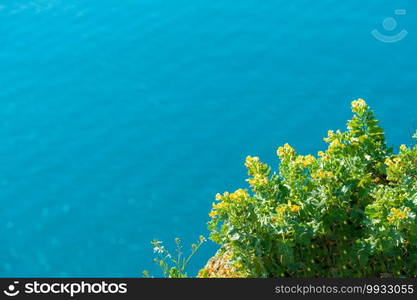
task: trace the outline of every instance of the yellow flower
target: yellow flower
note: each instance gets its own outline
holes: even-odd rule
[[[323,151],[319,151],[318,154],[318,156],[320,156],[322,161],[328,161],[329,156],[324,152]]]
[[[209,213],[209,217],[213,218],[217,215],[217,211],[213,210]]]
[[[334,176],[333,172],[329,171],[319,171],[316,173],[312,174],[312,176],[315,180],[317,178],[321,179],[324,179],[334,177]]]
[[[352,102],[352,109],[362,108],[367,106],[366,102],[362,99],[360,98]]]
[[[258,159],[260,158],[256,157],[247,156],[246,158],[246,162],[248,162],[251,163],[249,162],[260,160]]]
[[[400,209],[393,208],[390,210],[393,215],[394,215],[394,220],[395,218],[402,219],[406,218],[406,212],[410,211],[410,210],[407,206],[407,208],[403,210],[405,211],[398,210]]]
[[[307,155],[306,157],[305,155],[303,162],[303,166],[306,167],[308,166],[315,161],[315,157],[311,155]]]
[[[247,180],[250,186],[254,187],[256,184],[256,180],[253,178]]]
[[[215,199],[219,201],[222,200],[222,195],[218,193],[217,193],[215,197]]]
[[[406,217],[406,213],[402,211],[398,211],[400,212],[396,213],[396,216],[400,219],[402,219]]]
[[[255,176],[254,177],[247,180],[250,185],[250,186],[254,187],[267,184],[268,182],[268,178],[267,176],[263,176],[259,174],[255,174]]]
[[[304,157],[300,155],[300,157],[299,155],[296,159],[296,163],[301,164],[303,164],[304,158]]]
[[[301,209],[301,207],[297,205],[292,205],[290,208],[291,211],[294,212],[299,212]]]
[[[336,140],[338,139],[334,140],[330,143],[329,148],[329,153],[332,153],[339,148],[341,149],[346,147],[346,145],[342,143],[338,140]]]
[[[242,189],[239,189],[235,191],[235,195],[236,194],[241,197],[243,197],[247,195],[246,191]]]
[[[288,143],[283,146],[284,147],[279,147],[277,150],[277,154],[280,158],[286,155],[286,154],[290,154],[290,155],[294,154],[295,151],[294,150]]]
[[[395,218],[391,217],[387,217],[387,219],[389,223],[393,223],[395,220]]]
[[[404,144],[400,146],[400,150],[403,151],[405,151],[407,149],[406,144],[405,146]]]
[[[392,158],[386,158],[385,163],[386,165],[390,167],[394,165],[394,162],[390,159]]]
[[[247,156],[245,162],[245,166],[249,168],[253,163],[259,162],[259,157],[255,157]]]
[[[212,203],[213,210],[214,209],[221,209],[227,206],[228,204],[224,202],[219,202],[221,203]]]
[[[284,214],[286,209],[283,205],[282,207],[277,208],[277,212],[282,215],[283,214]]]
[[[248,195],[246,191],[242,189],[238,189],[233,193],[230,194],[230,200],[232,200],[238,202],[247,197]]]

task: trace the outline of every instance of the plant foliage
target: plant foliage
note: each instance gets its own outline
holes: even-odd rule
[[[318,156],[301,156],[288,144],[278,148],[277,153],[280,160],[279,171],[275,173],[257,157],[247,156],[245,164],[248,170],[250,190],[240,189],[232,193],[217,194],[210,215],[211,239],[231,251],[234,267],[238,266],[241,275],[251,277],[417,277],[417,147],[402,145],[396,155],[386,144],[384,133],[372,111],[363,99],[352,101],[353,118],[347,122],[347,131],[329,131],[325,140],[328,144],[327,150],[318,152]]]
[[[175,253],[172,253],[162,245],[164,242],[157,240],[153,240],[151,243],[153,247],[153,251],[158,255],[154,258],[154,262],[161,268],[162,274],[164,278],[187,278],[188,276],[186,272],[186,269],[190,261],[200,248],[206,241],[206,237],[200,236],[197,243],[192,244],[190,253],[188,256],[184,256],[182,244],[180,238],[175,238]],[[147,270],[143,271],[143,276],[147,278],[152,278],[152,277]]]

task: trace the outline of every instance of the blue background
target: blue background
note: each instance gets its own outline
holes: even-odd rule
[[[0,0],[0,276],[140,276],[144,268],[160,276],[152,261],[153,253],[149,243],[154,237],[163,240],[170,246],[174,237],[180,236],[187,246],[201,234],[207,234],[206,221],[215,193],[246,186],[243,162],[246,155],[257,155],[276,168],[278,161],[275,154],[276,147],[288,141],[301,153],[315,153],[324,146],[322,140],[328,129],[343,129],[350,114],[350,101],[362,96],[376,111],[392,146],[410,142],[410,133],[415,129],[417,84],[417,4],[416,0],[380,1],[243,0],[239,1],[196,0],[192,1],[132,0],[114,1]],[[378,41],[370,33],[374,28],[391,35],[405,29],[410,33],[403,41],[391,44]],[[216,250],[216,245],[207,243],[190,266],[190,275],[194,274]],[[390,16],[395,17],[399,26],[392,32],[385,32],[381,21]],[[395,16],[394,9],[407,9],[407,16]]]

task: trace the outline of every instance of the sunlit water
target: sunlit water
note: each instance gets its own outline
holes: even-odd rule
[[[329,129],[342,129],[350,116],[349,105],[351,100],[363,96],[376,111],[392,146],[409,142],[417,115],[417,38],[417,1],[338,1],[180,0],[66,1],[56,0],[10,1],[0,0],[0,202],[0,276],[139,276],[144,268],[159,276],[153,264],[150,240],[157,237],[170,244],[177,235],[188,245],[201,234],[206,234],[207,217],[215,193],[246,186],[243,162],[247,154],[258,155],[276,167],[275,151],[277,146],[289,141],[300,153],[316,153],[323,145],[322,138]],[[398,43],[383,43],[370,35],[373,28],[391,36],[406,28],[408,35]],[[192,275],[216,251],[215,244],[206,244],[189,269]],[[398,26],[394,29],[388,32],[381,23],[386,17],[394,17]],[[406,15],[395,15],[394,9],[407,9]]]

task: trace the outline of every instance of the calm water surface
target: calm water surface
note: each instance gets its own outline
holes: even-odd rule
[[[168,242],[168,247],[175,236],[181,237],[186,245],[205,232],[208,215],[215,193],[246,186],[243,162],[247,154],[259,156],[276,167],[275,148],[288,141],[301,153],[314,153],[323,147],[322,138],[329,129],[342,129],[350,116],[349,105],[351,100],[362,96],[376,110],[392,146],[411,141],[409,131],[416,127],[417,63],[417,2],[413,0],[385,1],[329,1],[285,0],[267,1],[245,0],[237,1],[197,0],[193,1],[129,0],[118,1],[0,0],[0,202],[0,276],[139,276],[144,268],[159,276],[152,262],[153,253],[149,243],[154,237]],[[374,29],[391,36],[405,29],[410,33],[401,42],[390,44],[378,41],[369,33]],[[199,253],[190,269],[193,274],[217,249],[209,243]],[[389,33],[381,23],[386,17],[395,17],[398,26]],[[394,15],[394,9],[407,9],[407,15]]]

